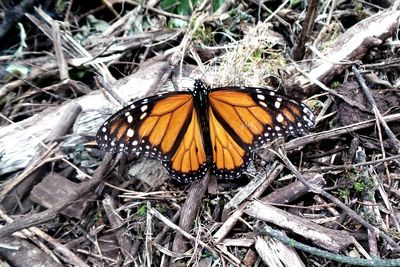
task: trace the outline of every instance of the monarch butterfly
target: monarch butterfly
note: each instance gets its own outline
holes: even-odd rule
[[[172,178],[182,183],[187,183],[203,177],[208,169],[219,178],[228,179],[238,178],[245,170],[251,158],[251,152],[256,148],[279,137],[303,134],[314,125],[314,114],[307,106],[286,96],[277,94],[273,91],[261,88],[245,87],[223,87],[211,89],[200,80],[195,80],[194,90],[165,93],[142,99],[126,107],[112,115],[100,128],[96,136],[96,140],[100,148],[109,152],[117,152],[134,153],[138,155],[145,155],[161,160],[169,172]]]

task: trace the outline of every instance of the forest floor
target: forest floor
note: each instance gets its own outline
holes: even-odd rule
[[[3,6],[0,30],[0,178],[0,260],[3,266],[327,266],[400,266],[400,187],[400,111],[399,26],[400,20],[399,1],[238,1],[171,1],[57,1],[11,0]],[[96,134],[107,119],[121,108],[139,100],[141,104],[123,117],[134,126],[119,124],[115,135],[135,136],[148,113],[156,110],[154,97],[144,103],[140,99],[166,92],[193,89],[195,79],[201,79],[210,88],[250,87],[265,88],[304,103],[315,114],[315,125],[301,136],[278,138],[256,149],[244,148],[250,152],[244,156],[252,159],[240,179],[221,180],[209,173],[188,185],[172,180],[161,160],[130,153],[106,153],[96,144]],[[288,104],[272,94],[251,91],[258,104],[276,108],[265,108],[278,125],[284,126],[279,117]],[[186,141],[181,134],[172,144]]]

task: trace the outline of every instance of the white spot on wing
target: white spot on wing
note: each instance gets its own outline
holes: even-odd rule
[[[129,137],[133,137],[134,133],[134,130],[130,128],[129,130],[128,128],[127,135]]]
[[[280,123],[284,121],[284,116],[283,118],[282,114],[278,114],[276,118],[279,123],[280,121]]]
[[[257,98],[261,100],[265,100],[265,96],[261,94],[257,94]]]
[[[133,118],[130,114],[127,118],[128,123],[132,123],[133,122]]]
[[[140,120],[142,120],[145,116],[146,118],[147,113],[145,112],[140,116]]]
[[[142,113],[143,112],[146,111],[148,106],[147,105],[143,105],[141,108]]]

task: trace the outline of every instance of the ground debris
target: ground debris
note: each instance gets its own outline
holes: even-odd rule
[[[6,6],[0,34],[2,53],[0,57],[0,176],[2,183],[0,190],[0,254],[3,261],[13,266],[312,266],[338,266],[338,262],[368,266],[398,266],[399,199],[400,157],[396,146],[400,132],[400,79],[397,36],[400,14],[397,1],[312,1],[311,8],[303,1],[279,3],[275,1],[188,1],[176,2],[163,1],[130,1],[44,2],[33,7],[34,1],[23,1],[13,10],[11,3]],[[201,79],[212,87],[236,86],[268,88],[301,101],[313,110],[317,124],[310,134],[269,143],[252,152],[254,158],[240,180],[218,180],[212,175],[188,185],[173,183],[164,169],[163,160],[139,158],[134,154],[106,154],[96,145],[95,136],[100,126],[111,114],[136,100],[165,92],[193,89],[194,79]],[[280,121],[280,115],[290,112],[282,109],[279,100],[269,107],[272,120]],[[141,111],[147,116],[147,101]],[[132,114],[126,113],[127,122]],[[266,95],[256,94],[261,99]]]

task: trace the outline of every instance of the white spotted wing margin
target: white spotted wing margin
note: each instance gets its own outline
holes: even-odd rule
[[[254,112],[251,113],[258,121],[263,126],[260,132],[249,130],[256,137],[248,148],[252,150],[266,143],[281,137],[295,136],[300,136],[305,134],[315,126],[315,116],[311,109],[301,102],[284,95],[279,94],[274,91],[263,88],[249,87],[222,87],[213,89],[210,95],[216,92],[227,90],[229,91],[244,92],[252,98],[257,107],[261,108],[266,112],[265,114]],[[232,121],[242,122],[248,129],[252,121],[243,121],[246,119],[238,113],[241,112],[236,112],[237,115],[229,120],[226,120],[213,108],[217,118],[224,126],[232,136],[239,143],[243,141],[232,127]],[[240,102],[235,104],[231,103],[233,106],[240,107]],[[253,103],[247,105],[252,107]]]
[[[169,147],[169,151],[162,151],[161,146],[161,142],[157,143],[150,142],[151,126],[157,126],[156,119],[149,118],[153,115],[155,105],[162,100],[178,96],[187,96],[190,100],[192,95],[188,92],[170,92],[153,96],[139,100],[125,107],[108,118],[99,129],[96,135],[96,141],[99,147],[104,150],[112,153],[119,152],[131,154],[135,154],[138,156],[144,155],[163,160],[168,160],[172,158],[174,152],[177,148],[178,144],[173,144],[173,146]],[[190,122],[190,118],[188,116],[182,123],[180,131],[175,136],[176,139],[183,135]],[[146,120],[146,125],[143,124]],[[161,141],[162,135],[159,139]]]

